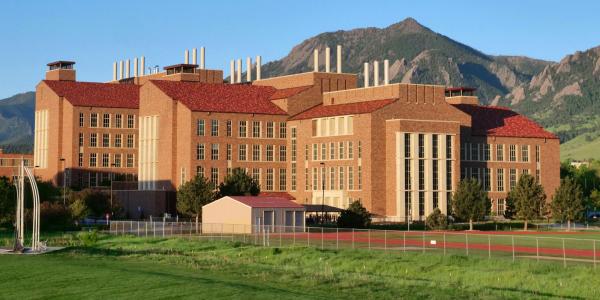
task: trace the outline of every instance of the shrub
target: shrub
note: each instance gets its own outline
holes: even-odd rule
[[[448,224],[448,220],[447,216],[442,213],[441,212],[439,208],[436,208],[426,219],[426,224],[427,228],[431,229],[435,229],[439,230],[443,229],[447,229]]]
[[[362,205],[359,201],[354,201],[356,202],[351,203],[348,209],[342,211],[337,221],[339,227],[364,228],[369,227],[371,223],[371,215]]]
[[[97,243],[98,239],[98,234],[97,230],[93,230],[93,231],[78,233],[78,237],[83,246],[88,247],[94,246]]]

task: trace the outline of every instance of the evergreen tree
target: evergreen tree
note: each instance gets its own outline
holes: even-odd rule
[[[484,191],[481,185],[477,180],[469,178],[461,181],[456,191],[453,196],[452,203],[452,210],[455,216],[461,219],[468,221],[470,230],[473,230],[473,221],[481,220],[490,210],[491,204],[488,198],[487,192]]]
[[[514,205],[516,216],[524,221],[524,230],[528,230],[528,222],[543,216],[546,196],[542,187],[530,174],[522,174],[517,184],[509,193],[508,197],[510,202],[514,203]]]
[[[202,176],[196,175],[193,179],[180,186],[179,190],[177,192],[177,211],[182,215],[195,218],[196,222],[197,227],[202,210],[202,206],[214,201],[214,185],[209,180]]]
[[[225,196],[257,196],[260,192],[260,186],[251,176],[247,174],[245,170],[240,168],[234,168],[230,175],[226,176],[224,182],[218,185],[217,199]]]
[[[571,221],[582,219],[585,208],[581,188],[572,178],[568,177],[561,181],[561,185],[557,189],[553,197],[551,205],[553,217],[558,220],[563,221],[567,221],[567,229],[569,232],[571,225]]]
[[[371,222],[371,215],[362,204],[358,201],[353,201],[346,210],[343,210],[337,220],[337,223],[339,227],[365,228],[370,226]]]

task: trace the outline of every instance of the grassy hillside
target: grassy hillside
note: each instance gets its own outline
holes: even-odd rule
[[[561,145],[561,160],[565,160],[569,159],[574,160],[586,160],[591,159],[600,160],[600,133],[590,133],[586,134],[583,134],[576,137]]]

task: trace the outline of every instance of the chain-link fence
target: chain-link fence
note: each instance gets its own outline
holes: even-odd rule
[[[401,253],[408,252],[437,253],[441,255],[456,255],[477,256],[491,258],[504,258],[514,261],[520,259],[530,259],[540,261],[557,261],[566,266],[572,264],[590,264],[597,265],[597,240],[543,236],[549,233],[532,234],[528,233],[510,235],[506,234],[479,232],[409,231],[339,228],[249,225],[239,224],[213,224],[189,222],[133,221],[111,221],[109,231],[112,235],[131,234],[143,237],[184,237],[215,240],[228,240],[273,247],[302,246],[315,247],[323,249],[363,249]]]

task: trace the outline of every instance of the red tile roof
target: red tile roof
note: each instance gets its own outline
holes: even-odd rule
[[[296,203],[287,199],[280,197],[274,197],[252,196],[228,196],[231,198],[251,207],[256,208],[304,208],[303,206]]]
[[[179,101],[193,111],[235,113],[245,113],[279,115],[286,115],[286,112],[278,107],[270,101],[270,97],[277,91],[275,88],[267,86],[216,84],[159,80],[151,80],[150,82],[156,86],[168,96],[175,100]]]
[[[132,84],[99,83],[87,82],[64,81],[44,80],[43,82],[47,85],[59,96],[63,97],[68,101],[75,106],[84,106],[114,108],[128,108],[135,109],[139,108],[139,86]]]
[[[303,86],[277,90],[270,98],[272,100],[279,99],[288,98],[301,93],[307,90],[312,87],[314,87],[311,85],[307,85],[309,86]]]
[[[387,105],[396,101],[396,99],[387,99],[383,100],[379,100],[351,103],[331,105],[318,105],[294,116],[289,120],[295,120],[308,119],[340,115],[359,114],[369,113],[377,110]]]
[[[510,137],[541,138],[557,139],[558,137],[552,133],[547,131],[535,122],[524,116],[504,107],[499,107],[462,104],[453,105],[472,117],[472,135]]]

